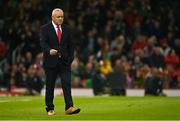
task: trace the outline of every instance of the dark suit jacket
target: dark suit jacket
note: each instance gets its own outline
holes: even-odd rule
[[[58,43],[58,39],[54,28],[52,22],[51,22],[47,24],[42,26],[40,32],[40,44],[43,51],[44,64],[43,62],[44,67],[56,67],[56,66],[61,59],[65,66],[70,66],[73,60],[74,56],[74,48],[73,35],[74,31],[71,28],[64,24],[61,25],[62,31],[61,40],[59,45]],[[58,57],[59,57],[58,55],[54,56],[51,56],[50,53],[50,49],[54,49],[59,50],[57,51],[61,54],[61,58],[59,61]]]

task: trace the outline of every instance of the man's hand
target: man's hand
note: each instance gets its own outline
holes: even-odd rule
[[[50,49],[50,55],[53,56],[58,54],[58,51],[55,49]]]

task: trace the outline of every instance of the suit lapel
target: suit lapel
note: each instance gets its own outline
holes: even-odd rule
[[[52,41],[54,41],[58,46],[58,40],[56,32],[51,22],[50,27],[50,33],[52,34],[50,34],[52,37]]]
[[[65,29],[63,23],[61,26],[62,31],[61,40],[60,44],[62,44],[63,40],[64,41]]]
[[[60,44],[67,44],[67,38],[69,38],[68,30],[67,27],[63,24],[61,25],[62,31],[62,35]]]

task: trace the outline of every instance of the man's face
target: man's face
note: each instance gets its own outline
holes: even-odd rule
[[[52,16],[52,21],[57,25],[58,25],[62,24],[64,19],[64,15],[63,11],[55,11],[55,12]]]

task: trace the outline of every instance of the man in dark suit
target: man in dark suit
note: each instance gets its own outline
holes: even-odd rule
[[[59,77],[60,75],[62,87],[64,95],[65,105],[65,113],[68,114],[75,114],[80,112],[80,108],[74,108],[73,106],[73,102],[71,94],[71,64],[73,60],[74,50],[73,33],[74,33],[72,29],[66,25],[62,24],[64,19],[64,14],[63,10],[57,8],[52,11],[52,21],[49,23],[41,27],[40,36],[40,44],[42,48],[43,52],[43,56],[44,62],[43,64],[46,76],[46,91],[45,96],[46,110],[48,114],[49,115],[53,115],[55,114],[53,101],[54,97],[54,93],[55,81],[58,75]]]

